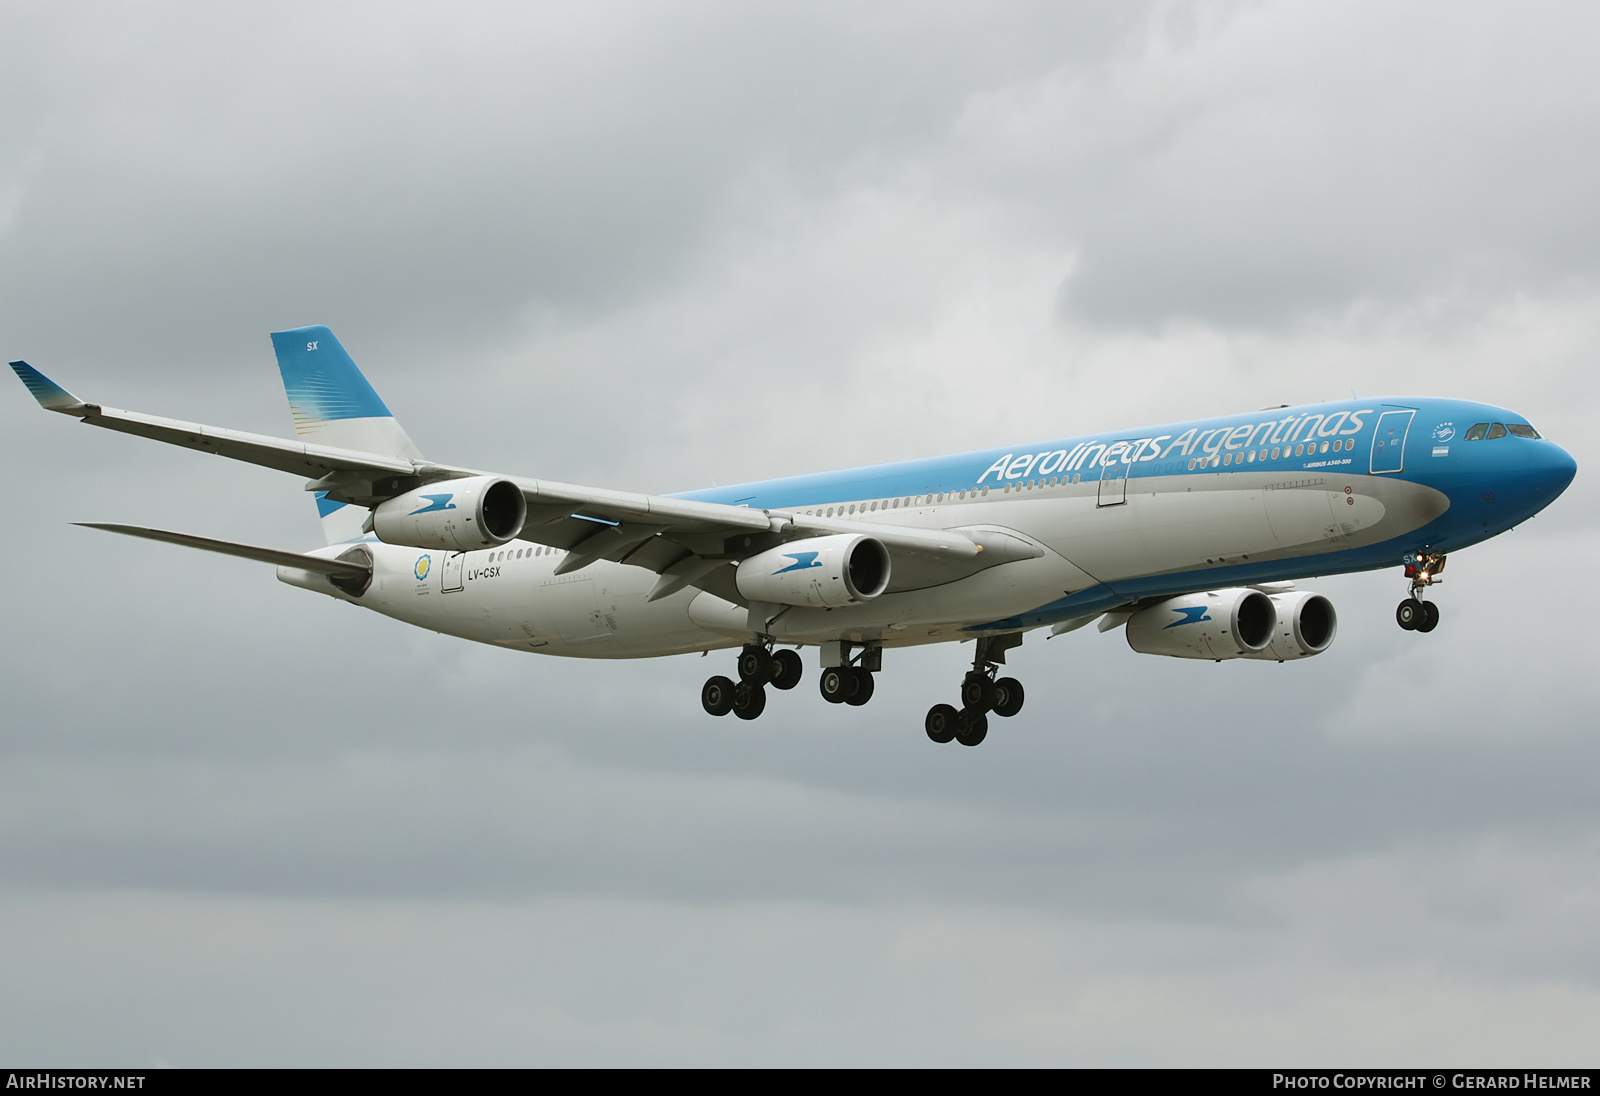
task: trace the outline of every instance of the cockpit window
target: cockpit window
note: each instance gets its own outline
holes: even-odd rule
[[[1507,432],[1506,427],[1500,423],[1492,423],[1487,438],[1491,440],[1497,439],[1506,436]]]
[[[1475,424],[1469,429],[1465,436],[1466,441],[1483,440],[1488,430],[1489,424],[1485,422]]]
[[[1540,438],[1539,434],[1531,425],[1523,424],[1509,424],[1508,429],[1511,435],[1518,437],[1536,439]]]

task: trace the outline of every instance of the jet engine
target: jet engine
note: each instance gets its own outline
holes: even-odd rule
[[[528,512],[522,492],[511,480],[493,477],[470,477],[431,484],[382,502],[373,512],[373,530],[384,543],[417,548],[463,551],[494,548],[519,536]]]
[[[1325,596],[1308,591],[1294,591],[1270,596],[1277,609],[1277,620],[1271,639],[1266,647],[1246,657],[1281,661],[1310,657],[1327,649],[1335,638],[1337,627],[1337,616],[1332,604]]]
[[[743,560],[736,570],[736,585],[741,595],[752,601],[811,607],[836,608],[863,602],[879,596],[890,582],[890,558],[882,542],[864,535],[841,534],[794,541]]]
[[[1137,652],[1175,657],[1216,660],[1256,656],[1274,640],[1279,608],[1267,594],[1251,589],[1238,588],[1190,594],[1168,599],[1134,613],[1126,624],[1128,644]]]

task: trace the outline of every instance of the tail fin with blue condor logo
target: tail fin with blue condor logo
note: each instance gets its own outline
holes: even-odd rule
[[[390,456],[420,459],[422,455],[328,327],[318,325],[271,333],[271,337],[297,435],[305,442]],[[369,510],[330,500],[320,491],[315,500],[328,544],[360,539]]]

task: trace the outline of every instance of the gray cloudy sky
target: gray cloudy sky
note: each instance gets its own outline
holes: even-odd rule
[[[19,385],[0,401],[0,445],[14,474],[0,736],[0,1060],[32,1064],[1593,1064],[1600,1009],[1599,681],[1582,596],[1600,541],[1593,476],[1600,321],[1600,8],[1576,3],[990,3],[977,4],[5,5],[0,28],[0,347],[99,402],[282,435],[290,427],[266,332],[329,323],[430,457],[608,486],[668,490],[1362,392],[1450,394],[1513,406],[1578,457],[1580,478],[1545,516],[1451,560],[1440,630],[1423,638],[1393,627],[1398,573],[1318,580],[1342,614],[1338,644],[1307,664],[1199,664],[1135,656],[1117,635],[1034,636],[1011,658],[1030,705],[975,751],[925,741],[921,714],[955,690],[967,648],[892,652],[870,708],[834,710],[806,682],[753,725],[700,714],[697,685],[730,656],[587,665],[516,655],[422,633],[275,583],[270,568],[71,529],[70,520],[134,521],[292,548],[318,542],[313,506],[289,478],[93,430],[39,412]]]

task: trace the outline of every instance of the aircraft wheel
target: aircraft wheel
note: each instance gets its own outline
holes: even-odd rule
[[[929,739],[936,743],[942,744],[950,742],[957,734],[958,711],[952,706],[947,704],[939,704],[930,708],[925,719],[925,730]]]
[[[722,676],[715,676],[708,679],[703,686],[701,699],[704,710],[712,716],[724,716],[733,709],[735,686],[731,680]]]
[[[846,697],[846,703],[856,707],[866,704],[872,697],[875,687],[873,675],[867,670],[858,667],[851,671],[858,685],[852,695]]]
[[[1424,619],[1425,611],[1421,602],[1414,598],[1408,598],[1400,602],[1396,610],[1396,621],[1401,628],[1408,631],[1415,630]]]
[[[967,707],[958,713],[955,737],[960,744],[971,747],[979,744],[985,739],[988,729],[987,715],[982,708]]]
[[[849,667],[830,667],[824,669],[819,678],[819,690],[824,699],[831,703],[845,703],[860,687]]]
[[[1001,717],[1010,717],[1016,715],[1023,707],[1025,693],[1022,685],[1016,678],[1000,678],[993,686],[995,697],[993,708],[994,714]]]
[[[766,699],[765,691],[762,686],[746,681],[738,684],[733,690],[732,709],[737,718],[751,720],[758,718],[764,710]]]
[[[803,666],[801,658],[796,651],[786,649],[775,652],[772,656],[770,683],[774,688],[786,691],[795,687],[800,681],[803,675]]]
[[[747,646],[741,650],[737,665],[741,681],[751,682],[758,686],[766,684],[772,678],[773,666],[773,659],[763,648],[752,646]]]
[[[985,676],[976,673],[967,675],[963,682],[961,690],[961,699],[964,707],[988,709],[993,707],[994,695],[994,686]]]
[[[1430,601],[1422,603],[1423,609],[1423,619],[1414,626],[1417,631],[1425,633],[1430,632],[1437,627],[1440,616],[1440,611],[1436,603]]]

